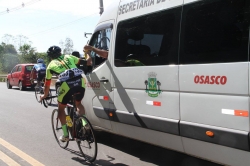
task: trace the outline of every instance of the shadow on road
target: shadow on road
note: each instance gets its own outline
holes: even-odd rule
[[[77,157],[73,157],[72,160],[74,160],[82,164],[92,166],[98,166],[96,165],[101,166],[112,166],[110,165],[115,166],[128,166],[128,165],[121,163],[114,163],[110,162],[114,160],[115,159],[109,156],[107,157],[111,159],[109,160],[105,160],[101,159],[97,160],[99,159],[96,160],[92,163],[87,162],[87,161],[82,158]]]
[[[152,163],[152,165],[167,166],[221,166],[218,164],[213,163],[200,159],[181,153],[162,148],[145,143],[123,137],[109,133],[105,132],[98,131],[94,133],[96,134],[97,142],[113,148],[123,152],[131,155],[143,161],[148,163]],[[113,164],[109,162],[113,160],[108,161],[100,160],[101,161],[97,161],[94,163],[101,165],[113,165]],[[119,164],[117,165],[126,166],[123,164]],[[108,156],[111,158],[113,157]]]
[[[121,163],[114,163],[110,161],[114,161],[116,159],[110,156],[106,156],[111,160],[106,160],[100,159],[95,161],[94,163],[98,165],[107,166],[111,166],[109,165],[116,166],[128,166],[128,165]]]
[[[100,166],[111,166],[109,165],[116,166],[128,166],[128,165],[121,163],[114,163],[110,162],[115,160],[116,159],[110,156],[106,156],[110,159],[108,160],[101,159],[97,159],[92,163],[91,163],[85,160],[80,152],[78,151],[73,150],[69,148],[64,149],[72,153],[73,154],[79,156],[77,157],[72,157],[72,161],[73,160],[80,163],[84,165],[94,166],[98,165],[98,166],[102,165]]]

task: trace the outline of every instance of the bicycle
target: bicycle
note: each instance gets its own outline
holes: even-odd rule
[[[77,116],[76,111],[77,110],[75,104],[75,95],[73,95],[70,102],[67,104],[65,114],[66,112],[66,116],[67,126],[70,140],[66,142],[60,142],[59,137],[63,135],[63,131],[58,116],[58,110],[54,109],[51,116],[52,129],[56,140],[60,147],[64,149],[68,147],[69,141],[76,141],[79,149],[84,158],[88,161],[91,162],[95,161],[97,154],[97,144],[93,128],[89,120],[84,116]],[[48,106],[44,101],[44,99],[42,102],[47,109]],[[56,96],[51,96],[46,98],[57,98],[57,94]],[[72,120],[69,120],[69,116],[70,118]]]
[[[35,86],[34,85],[35,96],[36,100],[40,103],[40,95],[43,94],[44,94],[44,79],[41,83],[41,87]],[[51,105],[52,101],[52,98],[48,98],[50,99],[45,100],[47,104],[47,105]],[[36,84],[37,84],[37,80],[33,79],[35,80],[31,80],[31,81],[33,85]],[[50,88],[48,96],[52,96],[52,93]]]

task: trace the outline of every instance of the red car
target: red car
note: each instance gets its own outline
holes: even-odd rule
[[[15,66],[7,76],[7,88],[10,89],[13,87],[11,86],[18,86],[20,90],[25,90],[26,87],[33,87],[33,83],[32,85],[30,79],[30,74],[32,69],[34,65],[35,64],[19,64]],[[36,78],[36,74],[34,72],[33,76],[34,80]]]

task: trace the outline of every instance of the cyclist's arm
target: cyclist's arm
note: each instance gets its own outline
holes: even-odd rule
[[[108,51],[99,49],[94,47],[93,46],[91,51],[93,51],[97,54],[101,56],[103,58],[107,58],[108,56]]]
[[[99,49],[89,45],[85,45],[84,48],[84,50],[93,51],[94,52],[103,58],[107,58],[108,56],[108,51]]]
[[[86,60],[84,59],[78,58],[74,56],[71,56],[72,59],[73,57],[74,62],[76,65],[91,66],[92,64],[92,59],[87,53],[87,59]]]
[[[44,90],[44,97],[46,98],[48,96],[50,87],[51,80],[49,80],[45,79]]]
[[[48,96],[51,82],[52,75],[50,70],[48,67],[46,70],[46,74],[44,86],[44,98],[46,98]]]
[[[78,63],[76,64],[80,65],[87,66],[92,66],[92,58],[88,58],[87,60],[83,59],[79,59]]]

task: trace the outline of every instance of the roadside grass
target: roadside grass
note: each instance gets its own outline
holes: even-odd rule
[[[0,78],[0,82],[5,82],[6,80],[6,78]]]
[[[5,73],[0,73],[0,82],[5,82],[6,80],[5,76],[8,74]]]

